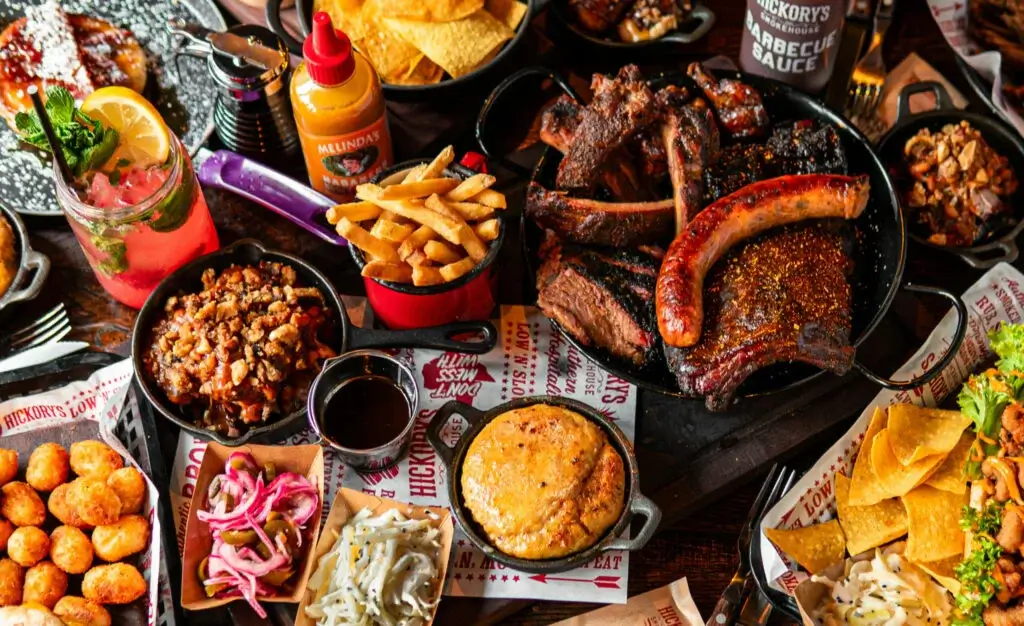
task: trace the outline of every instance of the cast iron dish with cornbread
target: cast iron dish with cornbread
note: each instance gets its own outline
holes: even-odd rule
[[[29,241],[28,232],[23,222],[15,212],[0,203],[0,311],[13,302],[28,300],[38,295],[49,272],[50,262],[48,257],[31,249]],[[32,280],[22,286],[26,279],[32,273]]]
[[[458,401],[448,402],[436,413],[427,430],[427,439],[448,468],[448,494],[457,520],[474,545],[496,561],[518,570],[535,573],[553,573],[573,569],[606,550],[636,550],[642,548],[656,531],[662,514],[659,508],[639,491],[638,469],[633,449],[621,430],[592,407],[573,400],[551,396],[535,396],[510,401],[483,412]],[[454,446],[448,446],[440,436],[445,424],[457,413],[471,424]],[[636,513],[647,519],[634,539],[620,538]]]

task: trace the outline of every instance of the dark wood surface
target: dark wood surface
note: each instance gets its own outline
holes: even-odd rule
[[[771,412],[780,418],[768,426],[737,410],[710,423],[696,424],[679,418],[694,404],[643,392],[640,397],[637,444],[644,490],[666,510],[663,531],[644,549],[631,557],[629,592],[632,596],[687,576],[699,608],[707,615],[737,564],[735,541],[769,459],[780,457],[799,467],[808,464],[875,392],[862,378],[822,381],[798,402],[782,398],[771,401]],[[0,323],[2,329],[61,299],[68,305],[76,336],[103,349],[126,354],[135,312],[112,301],[96,281],[64,219],[27,219],[33,246],[51,257],[54,266],[44,294],[38,301],[9,311]],[[302,255],[324,270],[341,293],[362,293],[362,284],[345,252],[328,246],[259,207],[219,192],[206,192],[222,242],[256,234],[273,246]],[[486,90],[439,105],[400,105],[391,110],[398,159],[419,156],[450,142],[462,149],[474,149],[470,130]],[[891,67],[912,50],[933,64],[958,86],[963,86],[950,53],[927,11],[924,0],[906,0],[898,4],[895,20],[889,33],[885,56]],[[445,598],[437,622],[441,626],[495,622],[514,624],[548,624],[596,607],[572,602],[519,603]],[[888,329],[861,350],[861,356],[880,369],[892,369],[904,359],[945,310],[944,305],[902,297],[897,299]],[[680,59],[659,59],[661,66],[721,54],[737,58],[745,0],[719,0],[713,4],[719,20],[706,39],[686,49]],[[596,61],[547,40],[542,19],[533,27],[538,31],[515,62],[528,65],[539,60],[584,77],[596,69],[610,70],[630,59]],[[956,259],[912,254],[906,277],[912,281],[941,276],[944,286],[961,290],[978,277]],[[517,245],[510,245],[502,253],[501,301],[515,304],[531,297]],[[169,459],[177,439],[170,435],[163,442]],[[257,19],[260,12],[238,12],[237,18]],[[510,129],[533,115],[525,114],[508,122]],[[237,623],[251,623],[242,610],[237,612]],[[507,189],[514,195],[522,185],[508,181]],[[708,493],[721,496],[710,503]]]

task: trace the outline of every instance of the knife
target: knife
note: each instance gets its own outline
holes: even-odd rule
[[[5,372],[37,365],[55,360],[63,356],[88,348],[90,344],[80,341],[69,341],[43,345],[28,349],[0,361],[0,372]]]
[[[844,114],[850,80],[857,62],[861,56],[868,33],[872,25],[872,0],[852,0],[844,24],[842,36],[825,97],[825,105],[840,114]]]

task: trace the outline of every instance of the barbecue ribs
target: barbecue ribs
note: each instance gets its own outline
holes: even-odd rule
[[[670,86],[663,89],[657,94],[664,119],[660,131],[668,163],[668,171],[672,184],[675,213],[675,233],[679,233],[703,207],[703,173],[719,151],[719,135],[712,113],[704,100],[696,99],[689,103],[682,104],[685,92],[680,88]]]
[[[536,183],[530,183],[527,190],[525,211],[526,216],[544,228],[550,229],[563,238],[572,242],[611,246],[631,246],[656,243],[665,239],[672,232],[674,219],[673,201],[669,199],[649,202],[605,202],[589,199],[571,197],[564,193],[548,190]]]

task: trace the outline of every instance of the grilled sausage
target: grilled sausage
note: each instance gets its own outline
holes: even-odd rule
[[[786,176],[754,183],[709,205],[675,238],[661,267],[656,288],[656,307],[659,329],[666,344],[677,347],[693,346],[699,340],[703,318],[703,284],[706,273],[729,248],[739,242],[771,228],[808,219],[839,217],[849,219],[857,218],[867,205],[870,187],[867,176],[852,177],[837,175],[810,174]]]

